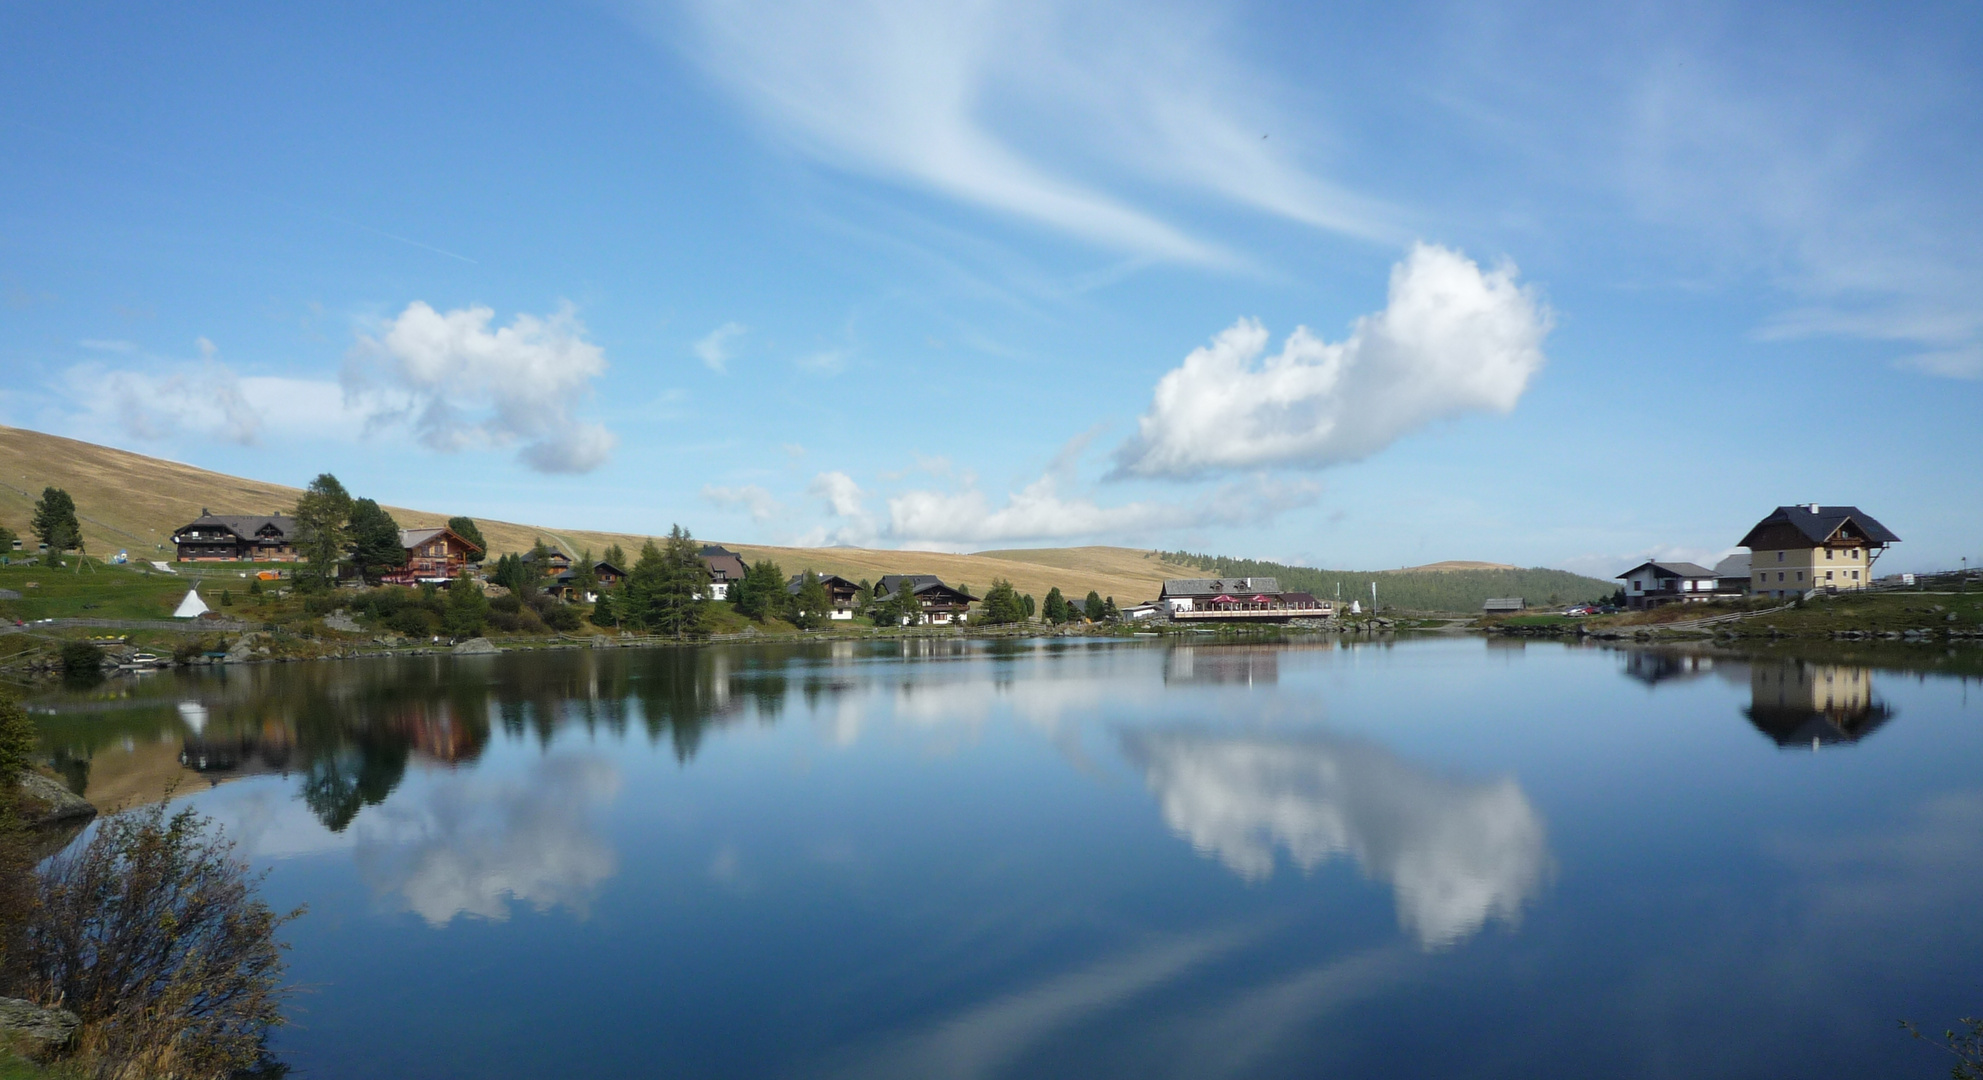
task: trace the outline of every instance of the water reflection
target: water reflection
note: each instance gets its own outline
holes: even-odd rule
[[[358,828],[354,855],[361,877],[378,893],[399,898],[406,908],[437,927],[465,914],[498,921],[506,919],[512,899],[542,911],[561,906],[583,915],[596,888],[616,871],[616,856],[588,820],[593,809],[610,801],[620,788],[620,773],[609,761],[594,757],[553,756],[542,760],[522,778],[492,778],[473,773],[446,773],[416,800],[395,799]]]
[[[1337,854],[1349,853],[1366,876],[1393,887],[1401,927],[1428,948],[1450,945],[1474,934],[1492,917],[1516,923],[1524,903],[1539,892],[1550,865],[1542,816],[1511,777],[1485,783],[1441,777],[1404,762],[1379,746],[1322,736],[1226,735],[1195,731],[1128,731],[1122,736],[1124,755],[1142,771],[1168,825],[1200,852],[1215,857],[1244,879],[1260,880],[1272,875],[1278,846],[1306,873]]]
[[[1753,664],[1750,669],[1751,706],[1744,713],[1756,728],[1784,748],[1818,747],[1859,741],[1880,728],[1894,715],[1893,710],[1873,696],[1872,669],[1838,664],[1808,663],[1798,659]]]
[[[1280,649],[1268,647],[1228,646],[1180,646],[1167,650],[1163,678],[1166,684],[1176,683],[1270,685],[1278,682]]]

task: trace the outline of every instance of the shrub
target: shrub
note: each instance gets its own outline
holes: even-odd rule
[[[72,641],[64,644],[60,651],[60,661],[66,679],[74,681],[93,681],[101,679],[102,650],[93,643],[85,641]]]
[[[578,611],[570,605],[562,603],[554,603],[542,609],[540,616],[546,626],[555,631],[566,633],[578,630],[582,624],[582,618]]]
[[[513,594],[506,594],[490,599],[490,609],[494,612],[511,615],[517,614],[522,606],[520,600]]]
[[[386,625],[391,629],[412,636],[430,636],[435,630],[433,616],[423,608],[410,606],[401,608],[386,619]]]
[[[76,1041],[79,1060],[96,1077],[162,1076],[224,1078],[264,1061],[267,1031],[281,1022],[283,949],[276,932],[303,909],[277,916],[259,897],[260,878],[233,857],[233,846],[210,821],[184,809],[168,817],[162,804],[105,819],[87,843],[54,858],[42,869],[23,941],[25,973],[19,992],[35,1001],[60,1003],[84,1019]]]

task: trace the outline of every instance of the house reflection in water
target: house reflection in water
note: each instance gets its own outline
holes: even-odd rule
[[[1683,681],[1714,673],[1716,666],[1716,657],[1693,652],[1650,649],[1640,649],[1626,652],[1624,673],[1629,677],[1653,686],[1666,682]]]
[[[1278,683],[1279,649],[1246,646],[1179,646],[1169,650],[1165,656],[1164,678],[1165,684],[1176,683],[1271,685]]]
[[[1871,734],[1893,716],[1893,710],[1873,697],[1871,668],[1786,660],[1751,664],[1750,680],[1752,701],[1746,715],[1756,728],[1784,748],[1799,748],[1857,742]]]

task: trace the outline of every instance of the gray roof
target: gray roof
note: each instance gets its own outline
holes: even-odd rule
[[[1714,574],[1722,578],[1748,577],[1752,570],[1752,556],[1747,553],[1737,553],[1728,556],[1718,562],[1714,568]]]
[[[1825,506],[1814,504],[1802,504],[1793,506],[1781,506],[1751,529],[1738,546],[1755,547],[1750,541],[1761,531],[1773,525],[1788,523],[1793,526],[1814,545],[1823,543],[1849,520],[1857,525],[1871,543],[1881,545],[1899,542],[1899,538],[1879,522],[1853,506]]]
[[[1166,579],[1162,589],[1161,597],[1181,597],[1214,596],[1238,592],[1269,594],[1281,592],[1277,579],[1272,577],[1229,577],[1208,579]]]
[[[885,575],[875,584],[874,593],[878,600],[894,596],[901,582],[908,581],[913,594],[919,594],[934,588],[939,588],[954,592],[969,600],[980,599],[954,587],[947,585],[934,575],[918,574],[914,575]]]
[[[1717,572],[1690,562],[1647,561],[1616,576],[1621,579],[1646,567],[1653,568],[1657,576],[1688,578],[1717,578]]]
[[[244,539],[253,539],[264,526],[273,524],[285,539],[295,534],[295,523],[293,518],[285,515],[225,515],[203,514],[200,518],[182,527],[181,532],[197,527],[221,526],[228,529]]]

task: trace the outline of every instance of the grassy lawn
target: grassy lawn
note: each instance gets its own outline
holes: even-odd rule
[[[19,600],[0,600],[0,617],[28,620],[75,617],[130,619],[156,619],[169,617],[191,584],[173,575],[143,571],[127,566],[102,566],[92,563],[88,569],[0,566],[0,588],[20,594]],[[207,601],[217,605],[217,591]],[[239,589],[245,591],[247,582],[242,581]]]
[[[1799,635],[1827,635],[1834,631],[1851,630],[1877,633],[1922,628],[1974,630],[1983,625],[1983,592],[1942,594],[1910,592],[1875,593],[1810,599],[1799,606],[1716,627],[1740,634],[1768,634],[1772,628],[1781,633]],[[1703,604],[1670,604],[1649,611],[1625,613],[1592,621],[1593,627],[1649,627],[1743,611],[1757,611],[1777,606],[1782,602],[1766,598],[1754,598],[1744,601]]]
[[[1586,620],[1576,617],[1553,614],[1511,616],[1493,621],[1493,625],[1501,625],[1517,627],[1539,627],[1570,626]]]

